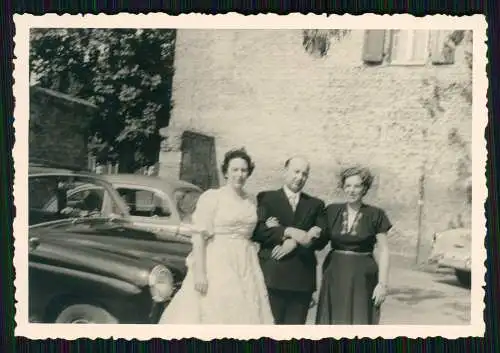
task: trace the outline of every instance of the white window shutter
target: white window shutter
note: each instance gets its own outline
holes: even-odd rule
[[[407,31],[401,30],[391,30],[391,45],[390,60],[393,62],[404,61],[407,56],[407,51],[408,47],[407,42]]]
[[[429,41],[429,30],[405,30],[391,30],[391,49],[390,60],[392,64],[401,65],[425,65],[428,59],[429,53],[428,41]]]
[[[455,60],[455,50],[454,43],[447,39],[452,32],[451,30],[438,30],[433,32],[431,41],[432,45],[431,48],[431,52],[432,64],[436,65],[440,65],[453,64]]]
[[[411,53],[410,60],[413,62],[417,62],[426,63],[428,59],[429,51],[429,30],[412,30],[411,33],[411,43],[409,43],[412,51]]]

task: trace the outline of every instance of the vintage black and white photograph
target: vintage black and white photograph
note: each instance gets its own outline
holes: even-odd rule
[[[17,333],[30,337],[277,337],[421,337],[432,336],[455,337],[483,334],[485,235],[484,202],[486,195],[484,130],[486,122],[486,23],[483,17],[341,16],[211,16],[123,15],[109,16],[17,16],[15,79],[15,203],[18,211],[14,225],[15,244]]]

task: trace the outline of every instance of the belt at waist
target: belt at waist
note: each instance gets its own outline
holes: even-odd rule
[[[370,252],[359,252],[347,250],[340,250],[335,249],[333,252],[347,255],[364,256],[369,256],[373,254]]]
[[[246,242],[252,243],[252,242],[249,237],[244,235],[226,234],[217,234],[211,238],[211,240],[216,241],[222,241],[239,240],[248,241]]]

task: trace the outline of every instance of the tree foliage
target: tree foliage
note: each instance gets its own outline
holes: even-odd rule
[[[303,31],[303,44],[305,51],[314,56],[321,57],[325,57],[328,53],[332,41],[339,41],[345,37],[350,33],[350,30],[342,29],[308,29]]]
[[[471,30],[456,30],[451,32],[445,41],[443,47],[443,55],[446,57],[454,55],[457,46],[464,46],[464,57],[458,59],[464,60],[469,72],[468,77],[464,80],[453,82],[447,86],[443,87],[444,92],[452,91],[454,93],[458,92],[461,96],[465,98],[468,103],[472,105],[472,67],[473,61],[472,34],[473,34]]]
[[[423,80],[423,85],[428,89],[421,99],[422,107],[427,110],[428,115],[431,119],[431,124],[438,122],[445,110],[442,105],[443,100],[452,95],[460,95],[466,103],[472,106],[472,65],[473,61],[472,38],[472,31],[460,30],[454,30],[448,36],[443,44],[442,51],[443,55],[447,57],[452,55],[455,56],[457,46],[463,46],[464,57],[454,57],[455,62],[461,60],[465,61],[466,66],[468,70],[468,74],[455,79],[450,82],[444,82],[434,77],[428,77]],[[469,144],[456,128],[452,128],[449,132],[447,138],[447,144],[456,150],[457,154],[456,170],[457,174],[458,187],[466,190],[468,197],[469,197],[469,190],[471,186],[472,164],[471,152]],[[470,197],[467,202],[471,202]]]
[[[119,160],[120,166],[129,171],[146,164],[152,164],[157,160],[161,138],[158,133],[159,128],[167,126],[170,117],[174,51],[175,41],[175,30],[109,29],[78,28],[74,29],[54,29],[33,29],[31,33],[30,62],[30,71],[32,78],[42,86],[86,99],[98,106],[98,115],[90,125],[90,147],[100,162]]]

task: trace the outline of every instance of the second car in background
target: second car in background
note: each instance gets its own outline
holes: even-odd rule
[[[155,233],[167,239],[174,237],[176,240],[189,241],[189,234],[173,231],[182,223],[191,224],[191,217],[197,202],[202,192],[200,188],[190,183],[176,179],[132,174],[113,174],[109,175],[100,175],[100,177],[110,183],[122,197],[128,207],[130,219],[136,226]],[[73,201],[86,200],[86,203],[79,203],[79,209],[85,212],[90,212],[96,209],[101,209],[108,201],[103,189],[91,184],[79,186],[68,193],[68,199]],[[52,206],[55,207],[55,199]]]

